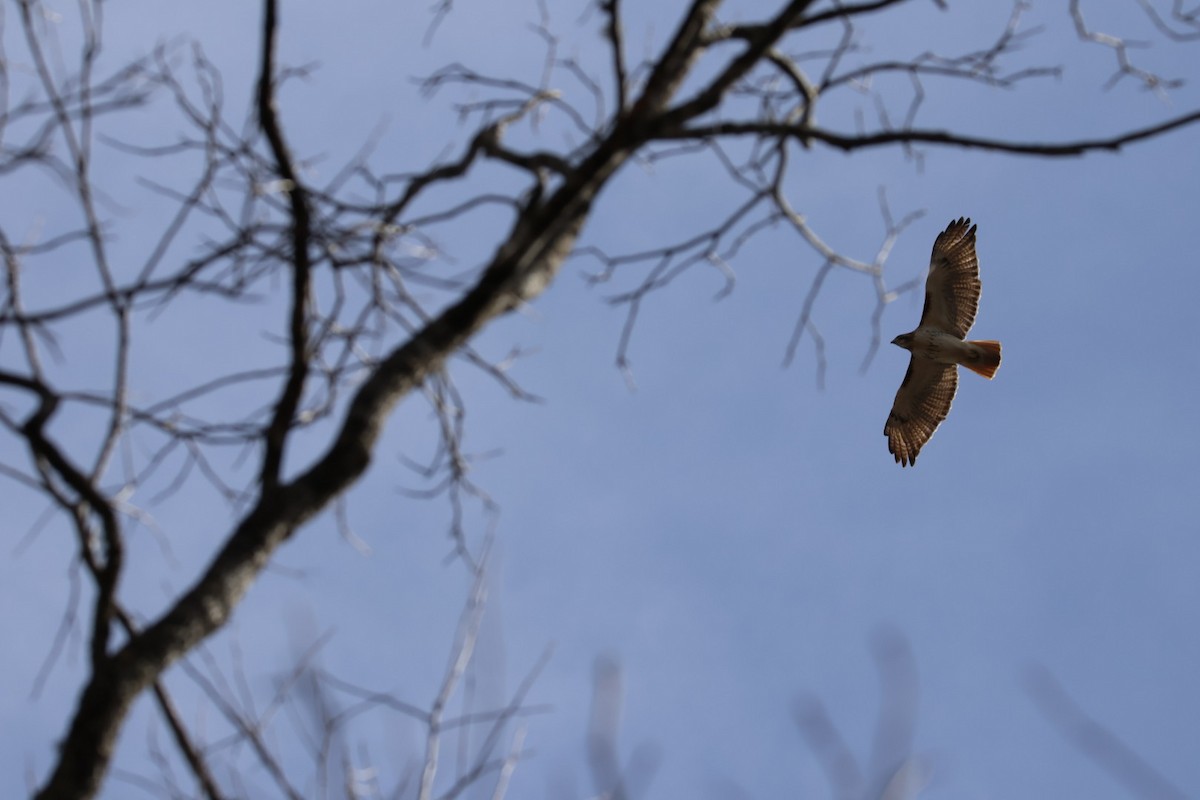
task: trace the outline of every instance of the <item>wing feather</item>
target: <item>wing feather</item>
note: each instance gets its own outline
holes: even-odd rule
[[[889,451],[902,466],[914,464],[921,449],[929,440],[950,411],[957,387],[957,366],[941,364],[920,356],[912,356],[906,375],[898,391],[884,430],[888,440]]]
[[[926,285],[925,303],[920,323],[920,327],[931,327],[952,333],[961,338],[965,338],[976,317],[981,291],[978,260],[975,245],[977,228],[965,217],[952,222],[935,240]]]

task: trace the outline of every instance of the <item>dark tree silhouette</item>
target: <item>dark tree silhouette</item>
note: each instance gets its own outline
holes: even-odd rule
[[[20,33],[24,54],[3,54],[0,173],[66,188],[79,214],[32,237],[0,228],[5,280],[0,299],[0,421],[8,438],[0,473],[19,488],[42,496],[74,533],[74,553],[91,591],[76,590],[77,608],[86,605],[89,670],[38,798],[91,798],[106,779],[123,722],[138,695],[151,691],[203,796],[226,796],[209,762],[174,710],[161,676],[223,626],[280,546],[341,497],[368,469],[388,415],[410,394],[428,401],[441,445],[426,471],[434,493],[450,499],[456,556],[483,580],[485,560],[463,532],[463,504],[490,501],[469,478],[470,458],[461,447],[462,401],[445,367],[452,357],[477,367],[519,398],[529,397],[506,370],[471,348],[474,335],[547,291],[569,257],[599,266],[593,281],[634,279],[614,300],[628,314],[616,356],[623,369],[643,299],[699,264],[726,269],[748,240],[780,224],[813,250],[815,271],[787,353],[806,335],[823,342],[809,312],[829,272],[844,268],[869,275],[875,292],[874,343],[883,307],[913,285],[889,286],[883,268],[893,243],[915,215],[894,219],[883,202],[884,237],[873,260],[853,259],[827,246],[789,199],[785,180],[794,162],[831,153],[898,147],[917,159],[945,147],[1049,158],[1115,150],[1200,122],[1200,110],[1068,142],[978,135],[965,115],[954,128],[921,127],[923,100],[955,83],[997,92],[1058,73],[1057,68],[1019,63],[1019,48],[1038,32],[1021,28],[1021,4],[987,47],[877,59],[860,37],[886,35],[871,22],[927,5],[929,0],[789,1],[754,19],[722,21],[720,0],[680,1],[673,29],[658,51],[641,60],[627,43],[620,0],[598,0],[582,23],[602,31],[603,71],[561,56],[546,20],[536,26],[547,46],[544,70],[531,81],[482,74],[461,63],[441,67],[423,82],[427,92],[462,92],[459,112],[473,130],[462,149],[416,173],[378,174],[365,150],[322,184],[311,179],[290,135],[279,87],[306,71],[278,63],[277,47],[288,5],[264,0],[255,102],[246,118],[226,114],[222,86],[248,77],[219,75],[199,46],[164,46],[117,71],[101,73],[103,3],[81,0],[74,66],[61,67],[45,10],[37,0],[19,0],[6,25]],[[580,242],[581,233],[611,179],[632,160],[713,159],[726,171],[735,207],[719,224],[649,250],[620,253],[620,242]],[[257,368],[231,354],[224,372],[201,377],[169,397],[148,403],[139,395],[137,350],[149,321],[198,300],[211,304],[283,303],[279,363]],[[146,518],[127,499],[139,486],[156,486],[163,501],[186,482],[204,482],[234,510],[236,523],[214,533],[211,557],[195,582],[150,617],[126,604],[128,529]],[[449,724],[444,705],[471,655],[478,587],[467,610],[445,685],[429,711],[337,682],[306,656],[293,679],[325,733],[320,750],[328,755],[343,721],[321,700],[331,691],[410,714],[428,726],[428,751],[414,786],[420,797],[432,797],[439,737]],[[127,222],[113,212],[96,174],[99,155],[125,159],[170,213],[145,252],[117,255],[114,232]],[[508,213],[487,259],[458,274],[445,269],[434,232],[466,224],[483,208]],[[1121,37],[1089,28],[1081,2],[1069,5],[1080,45],[1112,48],[1115,68],[1109,84],[1130,80],[1159,93],[1174,85],[1140,66]],[[110,341],[112,359],[101,391],[56,360],[60,342],[77,337]],[[56,259],[86,264],[88,273],[51,297],[30,298],[21,281],[38,265]],[[150,142],[116,123],[145,109],[172,107],[187,133]],[[222,704],[214,687],[214,704],[239,724],[285,797],[302,794],[267,749],[255,721]],[[598,784],[624,784],[604,714],[596,712],[590,757]],[[1200,37],[1196,16],[1176,2],[1168,12],[1143,7],[1167,44]],[[518,739],[504,754],[498,736],[488,736],[468,777],[509,774],[522,750]],[[153,177],[163,158],[196,165],[190,186],[168,186]],[[891,75],[909,80],[908,96],[883,96],[871,83]],[[504,722],[524,713],[525,685],[492,719]],[[442,0],[424,22],[432,38],[455,8]],[[243,413],[213,417],[216,398],[235,398]],[[488,163],[507,168],[506,182],[480,176]],[[255,466],[252,479],[241,478],[231,451]],[[597,698],[617,673],[601,665]]]

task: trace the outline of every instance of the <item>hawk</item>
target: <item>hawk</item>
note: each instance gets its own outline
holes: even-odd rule
[[[993,378],[1001,362],[1001,342],[988,340],[966,341],[966,336],[976,317],[981,288],[975,244],[976,227],[966,218],[958,218],[939,234],[934,244],[926,285],[925,303],[919,325],[914,331],[897,336],[891,343],[910,351],[910,362],[885,426],[889,451],[902,466],[914,464],[920,451],[949,413],[956,392],[959,364],[989,379]]]

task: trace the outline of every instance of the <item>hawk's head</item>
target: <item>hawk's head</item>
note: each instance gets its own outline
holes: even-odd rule
[[[911,351],[913,344],[913,333],[905,333],[907,334],[902,334],[894,338],[891,343],[907,350]]]

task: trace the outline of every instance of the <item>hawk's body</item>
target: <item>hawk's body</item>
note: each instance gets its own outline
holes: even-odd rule
[[[949,225],[936,239],[926,283],[925,303],[920,323],[914,331],[896,337],[892,343],[911,351],[910,363],[884,430],[889,440],[889,450],[902,466],[914,464],[919,452],[948,414],[957,388],[957,365],[962,365],[990,379],[994,376],[1001,360],[1001,343],[994,341],[969,341],[965,338],[975,319],[981,290],[975,243],[976,228],[964,217]]]

